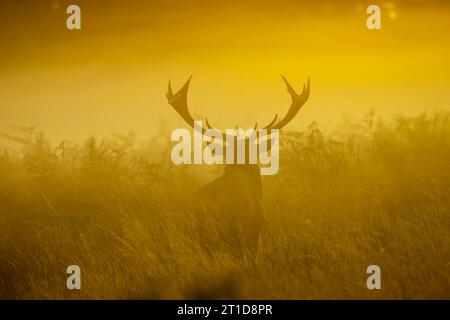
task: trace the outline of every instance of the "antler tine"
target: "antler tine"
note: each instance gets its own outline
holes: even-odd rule
[[[173,97],[173,93],[171,87],[171,82],[169,79],[168,86],[168,90],[166,94],[166,97],[169,99],[167,100],[171,100]]]
[[[287,90],[291,96],[295,96],[297,95],[295,91],[287,80],[285,76],[283,75],[281,75],[282,80],[283,80],[287,87]]]
[[[181,101],[186,102],[186,108],[187,106],[187,95],[191,79],[192,79],[192,75],[191,75],[180,90],[174,95],[173,95],[171,87],[171,83],[169,80],[168,92],[168,96],[170,95],[172,99],[176,99]]]
[[[278,118],[278,114],[276,114],[274,118],[269,124],[262,128],[265,129],[271,129],[274,124],[277,120]]]
[[[207,117],[205,117],[205,121],[208,128],[209,129],[213,129],[213,128],[210,124]]]

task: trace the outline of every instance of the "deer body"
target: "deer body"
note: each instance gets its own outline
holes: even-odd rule
[[[218,244],[213,242],[218,239],[221,243],[237,249],[244,248],[254,248],[257,246],[258,238],[263,226],[264,218],[264,208],[262,202],[262,187],[260,171],[259,165],[245,164],[240,165],[226,165],[222,176],[203,186],[195,194],[195,213],[200,233],[199,235],[204,245],[216,248]]]

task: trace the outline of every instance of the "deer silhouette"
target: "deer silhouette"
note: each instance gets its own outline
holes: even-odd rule
[[[263,195],[260,168],[258,164],[249,164],[246,157],[246,162],[242,164],[225,164],[222,176],[199,188],[194,194],[193,201],[195,222],[197,229],[197,235],[204,248],[215,250],[222,245],[238,249],[256,249],[258,245],[258,240],[264,224],[264,208],[262,200]],[[309,78],[301,94],[297,94],[283,75],[282,77],[292,101],[286,116],[278,120],[278,115],[267,125],[263,128],[269,131],[273,129],[282,129],[295,117],[300,109],[306,102],[310,95],[310,83]],[[195,129],[194,120],[189,111],[187,100],[188,89],[191,79],[190,77],[179,91],[173,94],[170,81],[167,94],[168,102],[185,121],[188,125]],[[212,128],[206,117],[206,122],[208,129]],[[225,133],[222,140],[226,141]],[[201,129],[203,135],[206,129]]]

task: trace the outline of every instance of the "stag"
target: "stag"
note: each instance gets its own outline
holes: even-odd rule
[[[225,164],[222,176],[203,186],[196,191],[193,198],[194,202],[194,214],[196,226],[198,230],[197,234],[203,247],[215,249],[220,245],[225,245],[238,249],[257,249],[258,240],[264,224],[264,209],[262,201],[262,184],[259,164],[246,163],[242,164]],[[309,78],[301,94],[297,94],[283,75],[282,77],[292,101],[287,114],[280,120],[277,114],[270,123],[263,128],[269,131],[273,129],[282,129],[294,118],[310,96],[310,87]],[[169,80],[167,96],[168,102],[189,126],[195,129],[194,120],[189,111],[187,100],[187,95],[191,79],[190,77],[180,90],[174,94]],[[206,118],[207,128],[213,129]],[[205,129],[201,129],[204,135]],[[225,135],[222,141],[226,141]]]

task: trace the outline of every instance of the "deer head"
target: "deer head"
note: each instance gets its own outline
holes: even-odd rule
[[[303,86],[302,94],[297,94],[283,75],[282,78],[286,85],[288,93],[291,97],[291,104],[287,113],[283,118],[279,119],[277,113],[272,121],[262,128],[268,133],[267,140],[264,150],[269,152],[272,146],[270,132],[274,129],[281,129],[287,125],[297,114],[308,99],[310,94],[310,82],[308,77],[307,84]],[[202,127],[201,129],[196,126],[194,118],[190,114],[187,101],[187,96],[191,78],[191,76],[179,91],[174,94],[172,90],[170,81],[169,81],[167,94],[168,102],[190,127],[204,135],[206,130]],[[241,143],[245,143],[245,149],[246,151],[244,163],[240,162],[240,166],[244,165],[249,166],[255,166],[253,161],[249,161],[249,154],[248,154],[250,139],[246,137],[229,136],[225,133],[220,135],[223,143],[224,149],[227,142],[232,141],[237,141],[239,138]],[[242,167],[227,164],[226,168],[226,172],[232,168],[242,170]],[[234,151],[235,163],[237,163],[236,159],[237,155],[237,143],[233,143]],[[207,116],[205,119],[207,129],[213,129],[209,122]],[[254,125],[254,131],[257,127],[257,124]],[[249,172],[254,172],[254,170],[249,170]]]

